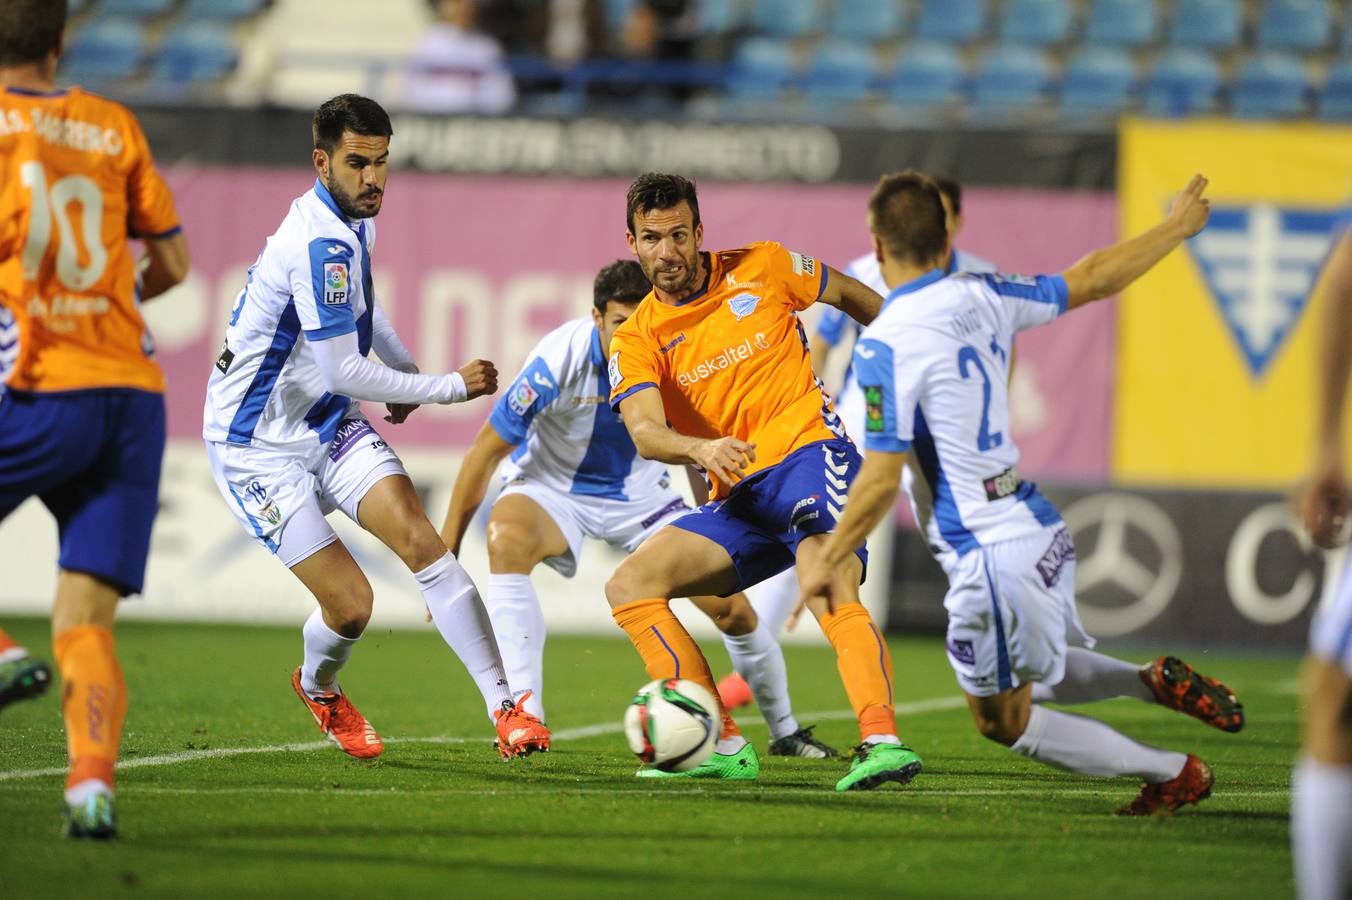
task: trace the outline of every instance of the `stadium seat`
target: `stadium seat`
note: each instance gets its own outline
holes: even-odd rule
[[[1257,45],[1261,50],[1316,50],[1328,46],[1331,36],[1331,23],[1327,0],[1268,0],[1263,9],[1257,32]]]
[[[1093,0],[1088,16],[1085,37],[1089,45],[1138,47],[1151,43],[1155,38],[1158,26],[1156,0]]]
[[[878,0],[837,0],[829,29],[832,38],[843,40],[868,41],[882,41],[896,39],[904,33],[905,17],[904,4],[898,0],[883,3]]]
[[[1148,113],[1158,116],[1186,116],[1214,109],[1221,82],[1220,70],[1215,60],[1207,53],[1189,50],[1173,50],[1157,59],[1148,77],[1145,89],[1145,108]]]
[[[153,18],[166,14],[174,5],[177,0],[102,0],[98,6],[100,14],[111,16],[122,16],[130,18]]]
[[[1239,0],[1177,0],[1169,31],[1169,43],[1175,47],[1222,49],[1238,46],[1241,38],[1242,14]]]
[[[817,30],[819,18],[815,0],[754,0],[751,25],[754,31],[760,35],[787,39],[803,37]]]
[[[810,56],[803,80],[804,96],[809,102],[819,106],[830,103],[851,103],[864,99],[873,89],[876,79],[876,71],[872,54],[855,44],[842,41],[830,41],[817,46]]]
[[[1045,57],[1040,51],[1012,45],[1001,45],[987,53],[978,63],[972,86],[972,114],[979,118],[1002,117],[1028,111],[1041,103],[1050,78],[1050,69]]]
[[[702,0],[699,13],[700,19],[700,26],[706,34],[725,35],[741,27],[744,22],[744,10],[739,0]]]
[[[959,97],[965,75],[960,49],[955,46],[937,43],[917,42],[909,45],[902,51],[888,80],[887,92],[890,104],[908,109],[926,109],[946,105]]]
[[[1291,118],[1305,113],[1309,83],[1304,65],[1297,58],[1283,54],[1265,53],[1251,58],[1240,67],[1231,91],[1231,111],[1235,116],[1245,118]]]
[[[1063,111],[1073,116],[1088,114],[1116,114],[1130,104],[1137,80],[1135,66],[1129,54],[1116,48],[1088,47],[1074,53],[1066,62],[1061,77],[1061,103]]]
[[[235,21],[250,17],[262,11],[268,0],[189,0],[185,13],[187,19],[191,21],[206,19],[221,21]]]
[[[1344,59],[1336,62],[1330,66],[1325,83],[1318,99],[1318,117],[1325,120],[1344,122],[1352,121],[1352,59]]]
[[[777,98],[792,79],[794,74],[794,64],[792,50],[786,43],[768,38],[751,38],[741,43],[736,52],[726,85],[728,96],[743,100],[754,99],[761,100]]]
[[[982,36],[986,15],[986,0],[923,0],[914,30],[915,36],[923,40],[932,41],[964,42],[974,40]]]
[[[1070,0],[1006,0],[1000,27],[1000,37],[1004,41],[1032,46],[1042,46],[1059,43],[1065,40],[1070,31],[1072,16]]]
[[[78,32],[68,46],[62,60],[62,75],[66,80],[99,82],[129,78],[139,70],[145,56],[146,48],[143,30],[137,23],[120,19],[97,19]]]
[[[1345,19],[1341,40],[1341,47],[1345,55],[1352,55],[1352,10],[1350,10]]]
[[[229,34],[212,23],[195,23],[171,30],[164,38],[155,55],[154,70],[157,78],[170,83],[195,83],[222,78],[234,69],[237,59],[237,50]]]

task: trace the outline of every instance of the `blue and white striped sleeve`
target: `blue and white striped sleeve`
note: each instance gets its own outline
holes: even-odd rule
[[[290,277],[292,295],[298,317],[308,339],[315,341],[325,340],[356,331],[356,322],[351,303],[353,284],[352,273],[353,249],[346,241],[329,238],[317,238],[309,243],[303,260],[295,260]]]
[[[532,359],[496,402],[488,421],[501,438],[508,443],[518,446],[525,441],[532,421],[539,413],[553,404],[559,394],[558,380],[543,359],[537,356]]]
[[[845,334],[845,327],[849,319],[848,315],[842,310],[832,307],[826,307],[819,318],[816,327],[816,335],[823,340],[831,347],[838,346]]]
[[[983,274],[979,276],[1000,298],[1008,313],[1014,332],[1050,323],[1067,310],[1068,300],[1068,288],[1062,275],[1051,275],[1025,276],[1000,273],[996,274]]]
[[[865,433],[862,441],[866,450],[902,454],[910,450],[913,437],[915,412],[923,385],[923,372],[895,353],[892,345],[873,337],[865,337],[855,345],[853,361],[854,373],[866,401]]]

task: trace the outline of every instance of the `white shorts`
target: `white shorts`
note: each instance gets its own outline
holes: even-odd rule
[[[272,447],[207,442],[207,450],[217,487],[243,528],[290,568],[339,538],[324,516],[338,508],[356,523],[358,505],[373,485],[389,475],[406,475],[402,462],[364,417],[348,417],[340,425],[333,441],[301,451],[287,451]]]
[[[574,494],[517,476],[503,488],[495,503],[503,497],[515,494],[526,496],[539,505],[559,527],[569,547],[565,554],[546,558],[544,562],[565,577],[571,577],[576,573],[584,536],[602,540],[627,553],[632,552],[649,536],[692,510],[681,496],[671,489],[659,490],[638,498],[619,500]]]
[[[1339,665],[1352,678],[1352,549],[1344,559],[1337,585],[1331,598],[1316,613],[1311,623],[1310,640],[1310,654],[1318,658]]]
[[[948,612],[947,653],[960,685],[969,696],[993,696],[1027,682],[1057,684],[1063,678],[1067,645],[1090,647],[1095,642],[1083,631],[1074,602],[1075,556],[1069,531],[1060,523],[1036,534],[979,547],[960,557],[949,572],[950,588],[944,602]]]

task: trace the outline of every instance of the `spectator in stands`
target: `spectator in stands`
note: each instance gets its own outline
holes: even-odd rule
[[[625,55],[631,58],[684,64],[694,59],[699,33],[699,0],[640,0],[633,4],[629,17],[625,22],[621,40]],[[683,100],[688,98],[692,91],[689,85],[677,84],[665,89],[674,99]]]
[[[438,20],[414,50],[409,63],[403,107],[413,111],[435,113],[457,112],[495,114],[506,112],[515,103],[516,91],[512,76],[505,63],[501,46],[495,39],[478,29],[476,0],[430,0]]]

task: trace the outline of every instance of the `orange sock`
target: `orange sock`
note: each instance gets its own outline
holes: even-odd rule
[[[684,678],[702,685],[717,699],[717,689],[707,661],[691,636],[671,611],[668,600],[658,598],[631,602],[612,609],[613,618],[627,634],[643,659],[649,676],[654,679]],[[722,722],[721,739],[741,735],[735,723],[720,703]]]
[[[113,634],[108,628],[92,625],[83,625],[68,630],[57,636],[53,642],[55,659],[64,685],[62,702],[71,768],[67,781],[67,789],[87,779],[99,779],[112,787],[114,766],[118,755],[123,721],[128,703],[128,690],[115,654]]]
[[[15,650],[22,650],[22,647],[0,628],[0,654],[4,654],[8,651]]]
[[[837,653],[839,672],[859,724],[861,739],[876,734],[896,734],[896,727],[892,688],[893,669],[888,648],[865,606],[851,602],[820,618],[820,623],[827,638]]]

